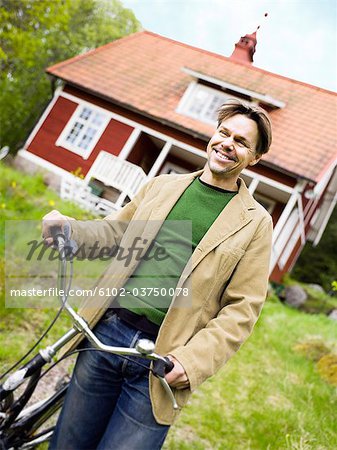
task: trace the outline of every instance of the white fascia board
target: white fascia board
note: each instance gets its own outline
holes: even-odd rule
[[[333,162],[322,178],[316,185],[313,190],[315,196],[320,196],[323,191],[329,182],[330,182],[333,172],[337,166],[337,159],[333,161]]]
[[[240,94],[248,96],[253,99],[258,100],[264,103],[277,108],[283,108],[287,105],[285,103],[279,100],[275,99],[268,95],[258,93],[238,86],[233,84],[201,73],[184,67],[181,70],[189,75],[204,81],[206,81],[219,86],[220,87],[231,90]]]

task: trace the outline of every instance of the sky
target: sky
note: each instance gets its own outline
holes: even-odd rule
[[[333,91],[337,91],[337,4],[335,0],[121,0],[124,6],[133,10],[144,29],[151,31],[172,39],[229,57],[234,49],[234,45],[245,33],[252,33],[260,25],[257,36],[258,41],[254,58],[254,66]],[[263,17],[267,11],[268,17]]]

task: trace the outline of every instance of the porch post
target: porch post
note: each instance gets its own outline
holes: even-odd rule
[[[173,143],[169,141],[167,142],[166,142],[159,155],[155,161],[151,169],[147,175],[147,178],[150,179],[154,177],[156,175],[167,156],[171,148],[172,144]]]
[[[303,232],[303,216],[301,219],[301,213],[303,214],[302,206],[301,201],[301,193],[305,184],[305,180],[300,180],[294,188],[292,193],[281,215],[274,228],[273,234],[272,249],[272,253],[270,269],[270,273],[272,272],[275,266],[288,242],[290,236],[282,236],[282,239],[284,239],[284,245],[281,243],[280,249],[279,247],[277,251],[277,242],[280,237],[281,239],[281,234],[291,214],[297,202],[299,206],[299,226],[301,227],[300,234],[304,233]],[[293,233],[292,229],[289,233]]]

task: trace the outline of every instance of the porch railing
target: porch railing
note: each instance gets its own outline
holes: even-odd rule
[[[106,215],[113,211],[120,209],[124,202],[126,197],[133,198],[147,178],[146,174],[140,167],[119,158],[106,152],[101,151],[86,176],[83,180],[77,177],[70,175],[62,179],[60,192],[61,198],[76,202],[84,208],[98,214]],[[91,189],[89,183],[92,178],[102,182],[106,187],[111,187],[120,192],[115,202],[110,201],[93,194]]]
[[[133,198],[147,178],[146,174],[141,167],[127,161],[121,159],[116,156],[104,151],[101,151],[84,179],[88,184],[91,178],[94,178],[102,182],[107,186],[110,186],[126,194],[131,198]]]

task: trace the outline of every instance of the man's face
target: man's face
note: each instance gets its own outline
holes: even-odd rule
[[[236,179],[244,168],[249,165],[253,165],[257,163],[261,157],[256,155],[255,151],[258,141],[258,128],[256,122],[244,115],[238,114],[223,121],[217,129],[207,145],[208,163],[208,167],[212,174],[218,178],[231,178]]]

